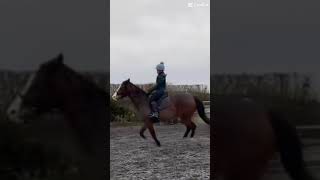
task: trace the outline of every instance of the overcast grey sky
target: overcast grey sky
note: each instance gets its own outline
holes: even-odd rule
[[[134,83],[138,83],[155,82],[156,75],[155,66],[162,61],[166,64],[167,81],[176,84],[209,84],[210,78],[210,7],[204,5],[209,4],[209,0],[124,0],[111,0],[111,20],[110,24],[111,28],[110,44],[111,48],[110,53],[110,71],[112,83],[119,83],[130,77]],[[196,7],[188,7],[188,3],[194,3],[200,5]]]
[[[215,7],[214,30],[215,52],[213,72],[258,72],[279,71],[318,72],[320,67],[320,1],[306,0],[302,1],[294,0],[272,0],[264,1],[244,0],[240,1],[236,0],[216,0]]]
[[[55,56],[62,51],[65,55],[65,62],[72,67],[78,70],[102,70],[106,71],[108,68],[108,58],[106,49],[108,44],[106,37],[109,36],[107,26],[107,15],[106,0],[56,0],[52,1],[34,0],[1,0],[0,3],[0,63],[0,69],[33,69],[37,68],[39,64]]]
[[[202,7],[194,8],[187,8],[188,2],[208,2],[208,0],[111,0],[111,62],[112,82],[119,81],[129,77],[135,82],[143,81],[148,82],[153,82],[155,78],[154,66],[162,60],[166,63],[169,82],[198,83],[208,81],[209,65],[209,8]],[[212,72],[260,72],[279,71],[318,72],[320,65],[320,1],[274,0],[265,1],[243,0],[215,0],[215,7],[212,11],[215,15],[213,27],[214,33],[215,52]],[[40,0],[1,0],[0,5],[0,20],[1,24],[0,33],[0,69],[34,69],[39,64],[54,56],[61,51],[65,53],[66,63],[77,69],[94,70],[108,70],[108,58],[106,49],[109,42],[105,39],[108,35],[106,7],[107,0],[67,0],[44,1]]]

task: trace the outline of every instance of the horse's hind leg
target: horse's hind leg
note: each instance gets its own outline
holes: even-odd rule
[[[184,134],[183,138],[187,137],[191,129],[191,125],[189,121],[185,118],[184,119],[183,117],[181,122],[185,124],[186,128],[185,134]]]
[[[193,137],[195,126],[195,125],[191,120],[191,118],[183,118],[183,121],[182,121],[185,125],[186,127],[186,131],[183,137],[185,137],[183,138],[187,137],[191,129],[192,131],[191,137],[192,135]]]
[[[184,135],[183,138],[187,137],[191,129],[190,127],[186,125],[186,130]]]
[[[190,137],[192,138],[193,137],[195,133],[196,127],[195,123],[194,123],[191,121],[190,120],[191,124],[190,122],[191,126],[191,131],[192,129]]]
[[[151,122],[147,124],[147,126],[151,135],[155,141],[158,146],[160,147],[161,145],[156,136],[154,128],[152,123]]]
[[[146,138],[144,134],[144,133],[146,129],[146,125],[145,124],[141,127],[140,132],[140,136],[145,139],[146,139]]]

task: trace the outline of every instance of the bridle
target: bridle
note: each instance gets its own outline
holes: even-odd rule
[[[42,108],[38,106],[33,106],[33,105],[28,108],[28,109],[32,111],[32,112],[41,113],[51,113],[59,111],[59,109],[57,108],[52,107],[50,108]],[[25,99],[25,95],[23,94],[24,93],[18,92],[16,96],[18,96],[21,100],[22,102],[26,101],[23,99]]]

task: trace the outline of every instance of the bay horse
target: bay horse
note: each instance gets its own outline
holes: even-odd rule
[[[181,123],[185,124],[186,130],[183,137],[187,137],[190,131],[191,131],[190,137],[194,137],[196,126],[194,122],[192,122],[192,118],[195,112],[198,110],[198,114],[205,123],[210,124],[210,119],[206,115],[204,106],[201,100],[194,96],[188,93],[179,93],[171,96],[167,106],[160,111],[160,121],[166,122],[180,118]],[[113,95],[112,97],[116,102],[120,99],[125,97],[129,97],[132,102],[137,110],[139,118],[143,120],[144,124],[140,130],[140,136],[145,139],[144,132],[147,128],[151,135],[158,146],[162,146],[156,136],[152,121],[148,116],[151,111],[149,104],[149,98],[146,92],[132,83],[131,84],[130,79],[127,80],[122,82],[122,83]]]
[[[213,134],[211,138],[213,146],[211,150],[214,171],[214,175],[213,179],[238,180],[257,180],[262,178],[269,164],[270,160],[274,158],[277,152],[279,152],[281,161],[286,171],[293,180],[310,180],[314,178],[307,171],[303,156],[302,144],[297,134],[295,127],[289,123],[284,114],[267,107],[261,102],[252,98],[235,96],[213,96],[213,111],[214,125],[212,130]]]
[[[73,70],[64,64],[63,53],[59,55],[45,63],[41,64],[38,70],[30,76],[28,81],[20,94],[9,107],[7,112],[9,119],[17,122],[21,121],[30,123],[42,115],[54,111],[60,111],[64,116],[66,121],[74,132],[80,148],[77,156],[79,163],[79,171],[83,179],[101,180],[107,178],[106,169],[105,165],[109,160],[105,158],[110,150],[106,148],[107,129],[106,128],[108,117],[107,107],[109,102],[108,93],[89,80]]]

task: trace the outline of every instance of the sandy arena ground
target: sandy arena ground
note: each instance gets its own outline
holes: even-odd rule
[[[148,139],[144,139],[139,136],[139,126],[129,127],[121,127],[111,128],[110,149],[110,160],[111,158],[110,169],[111,179],[116,180],[133,179],[142,180],[146,179],[151,180],[161,179],[170,180],[204,180],[209,179],[210,169],[210,130],[209,126],[203,123],[197,123],[197,127],[194,138],[182,138],[185,131],[185,126],[181,124],[171,125],[167,125],[163,124],[155,126],[157,136],[162,146],[158,148],[147,130],[145,134]]]

